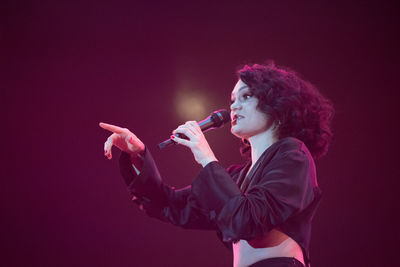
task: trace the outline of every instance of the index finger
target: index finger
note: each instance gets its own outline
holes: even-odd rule
[[[112,132],[115,133],[119,134],[123,132],[123,128],[113,125],[101,122],[100,121],[99,126],[104,129]]]

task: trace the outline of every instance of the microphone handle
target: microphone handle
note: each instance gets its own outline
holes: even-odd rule
[[[177,143],[175,142],[171,139],[168,139],[158,144],[158,147],[160,150],[168,146]]]
[[[177,144],[176,143],[173,139],[169,138],[171,139],[168,139],[158,144],[158,147],[160,150],[164,148],[173,144]],[[190,139],[183,134],[178,133],[174,135],[176,136],[183,139],[189,140]]]

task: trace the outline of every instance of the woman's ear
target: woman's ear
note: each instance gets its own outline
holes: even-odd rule
[[[279,130],[279,129],[281,125],[281,121],[279,120],[275,120],[273,124],[273,129],[275,130]]]
[[[273,128],[272,129],[275,137],[279,139],[279,133],[281,125],[281,121],[279,120],[275,120],[273,124]]]

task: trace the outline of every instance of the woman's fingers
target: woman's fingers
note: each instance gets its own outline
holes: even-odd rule
[[[104,153],[106,156],[108,149],[108,138],[104,143]]]
[[[172,135],[171,137],[176,143],[186,146],[190,148],[191,146],[191,141],[189,140],[185,140],[187,139],[180,138],[176,136]]]
[[[112,153],[113,139],[114,138],[116,134],[113,134],[109,137],[108,137],[104,145],[104,150],[105,156],[109,159],[113,158],[112,157]]]
[[[104,144],[104,154],[108,159],[111,152],[111,148],[109,148],[109,143],[110,143],[109,141],[109,137]]]
[[[189,139],[193,141],[194,137],[195,139],[198,134],[198,130],[202,131],[200,129],[196,129],[196,125],[198,127],[197,123],[194,121],[189,121],[182,125],[177,128],[177,129],[172,132],[173,134],[180,133],[186,135]]]
[[[193,130],[191,131],[198,133],[202,133],[202,129],[201,131],[200,127],[196,121],[189,121],[184,124],[186,125],[191,129]]]
[[[173,131],[174,136],[175,135],[178,134],[182,134],[186,136],[189,140],[194,141],[196,137],[194,133],[189,129],[182,127],[178,127],[177,129]]]
[[[99,126],[102,128],[106,130],[110,131],[114,133],[120,134],[121,133],[124,131],[124,128],[119,127],[114,125],[101,122],[100,121]]]

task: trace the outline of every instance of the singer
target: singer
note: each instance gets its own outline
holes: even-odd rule
[[[114,144],[122,151],[120,158],[120,171],[135,201],[148,215],[184,228],[214,230],[225,244],[233,250],[233,267],[294,266],[310,266],[309,247],[312,221],[321,197],[321,191],[318,186],[314,160],[326,155],[332,136],[330,125],[333,114],[333,105],[312,84],[302,79],[294,71],[271,64],[245,66],[237,72],[238,80],[231,94],[231,133],[242,140],[241,153],[248,161],[243,165],[236,165],[225,168],[220,165],[197,122],[189,121],[175,129],[171,137],[176,143],[189,148],[193,154],[195,161],[203,167],[190,186],[177,190],[164,184],[148,148],[132,133],[127,129],[100,122],[101,127],[112,132],[104,145],[105,157],[112,158],[111,149]],[[184,135],[187,139],[176,137]]]

